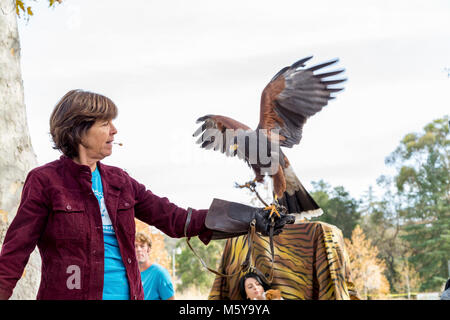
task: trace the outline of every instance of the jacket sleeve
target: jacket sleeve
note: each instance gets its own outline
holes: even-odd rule
[[[36,246],[37,242],[44,229],[48,214],[48,202],[45,195],[44,188],[45,184],[39,181],[38,173],[31,171],[27,177],[22,191],[21,200],[17,212],[6,233],[0,255],[0,297],[4,299],[9,299],[17,282],[21,277],[30,255]]]
[[[187,221],[188,211],[172,203],[165,197],[160,197],[154,194],[143,185],[130,177],[132,186],[136,195],[135,214],[136,218],[150,225],[154,226],[166,234],[171,237],[178,238],[186,236],[190,237],[197,236],[203,243],[208,244],[212,236],[212,231],[205,226],[205,221],[208,210],[197,210],[193,209],[186,233],[184,229]]]

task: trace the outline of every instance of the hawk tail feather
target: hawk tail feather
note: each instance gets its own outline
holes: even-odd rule
[[[286,191],[284,191],[282,196],[278,200],[279,204],[283,205],[287,209],[290,214],[294,214],[298,217],[296,220],[304,218],[308,219],[313,217],[320,216],[323,212],[322,210],[312,197],[307,191],[301,183],[290,165],[284,169],[284,173],[286,180]]]

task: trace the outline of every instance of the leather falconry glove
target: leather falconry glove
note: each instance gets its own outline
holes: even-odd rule
[[[250,227],[250,223],[255,219],[255,230],[264,236],[269,236],[270,230],[270,226],[269,211],[262,208],[253,207],[234,202],[231,202],[219,199],[214,199],[210,207],[206,217],[205,224],[208,229],[213,230],[212,239],[224,239],[239,236],[247,233]],[[285,224],[291,224],[295,222],[295,216],[287,214],[275,219],[273,235],[277,235],[281,233]]]

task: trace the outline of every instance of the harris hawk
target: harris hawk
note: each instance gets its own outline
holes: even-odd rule
[[[344,89],[334,86],[347,80],[336,76],[342,73],[344,68],[325,73],[322,69],[337,62],[337,59],[306,68],[305,63],[313,57],[309,56],[283,68],[274,76],[264,89],[261,96],[259,124],[255,130],[236,120],[225,116],[211,114],[198,118],[197,123],[204,122],[193,134],[194,138],[201,134],[197,141],[202,148],[217,150],[229,156],[237,156],[245,161],[253,170],[255,174],[255,179],[240,187],[254,186],[264,181],[265,174],[272,178],[274,202],[271,206],[271,215],[281,208],[287,213],[296,215],[296,220],[318,216],[322,214],[322,210],[306,190],[295,173],[289,161],[282,151],[281,147],[291,148],[300,143],[302,136],[302,129],[308,118],[319,112],[330,100],[336,98],[333,94]]]

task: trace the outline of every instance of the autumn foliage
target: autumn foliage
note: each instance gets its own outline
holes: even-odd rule
[[[15,0],[16,13],[19,18],[22,12],[26,18],[28,18],[34,15],[33,11],[30,5],[28,3],[30,2],[27,0]],[[48,0],[49,4],[49,7],[55,6],[56,3],[61,4],[63,0]]]
[[[378,258],[377,259],[378,249],[372,245],[371,241],[366,238],[362,229],[358,224],[352,232],[351,240],[345,238],[345,245],[349,255],[352,274],[352,278],[358,292],[362,299],[386,299],[390,289],[388,281],[384,274],[383,274],[386,268],[384,261]]]

